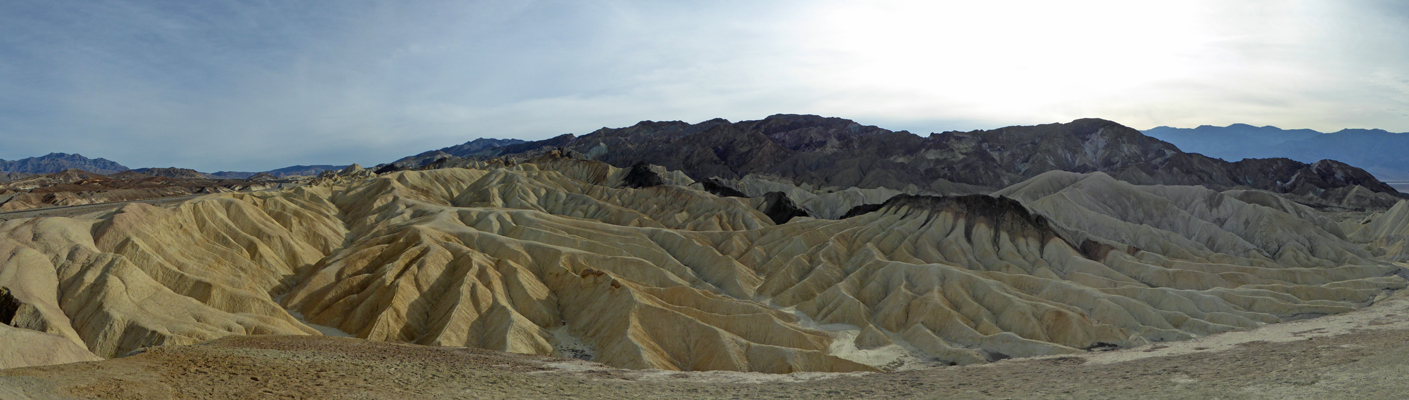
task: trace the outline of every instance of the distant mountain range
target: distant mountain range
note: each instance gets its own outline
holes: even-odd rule
[[[219,179],[246,179],[261,173],[266,173],[281,178],[292,176],[314,176],[326,170],[339,171],[349,166],[347,165],[296,165],[268,171],[254,172],[223,171],[212,173],[205,173],[209,177]]]
[[[449,157],[455,157],[468,158],[493,155],[500,148],[525,143],[527,141],[516,139],[493,139],[482,138],[461,144],[425,152],[412,156],[406,157],[391,163],[400,168],[410,168],[424,165],[439,159]]]
[[[1205,125],[1190,129],[1163,126],[1144,131],[1145,134],[1171,143],[1183,150],[1232,161],[1248,158],[1262,158],[1283,157],[1303,162],[1313,162],[1324,159],[1333,159],[1365,169],[1384,181],[1409,181],[1409,142],[1409,134],[1388,132],[1384,130],[1346,129],[1331,134],[1308,129],[1287,130],[1271,126],[1257,127],[1245,124],[1234,124],[1224,127]]]
[[[109,174],[129,170],[129,168],[117,163],[103,158],[91,159],[77,154],[51,153],[41,157],[33,157],[11,161],[0,160],[0,172],[43,174],[54,173],[70,169],[77,169],[100,174]]]
[[[52,153],[41,157],[33,157],[12,161],[0,160],[0,173],[39,174],[56,173],[71,169],[76,169],[103,175],[107,175],[132,169],[115,162],[102,158],[91,159],[78,154]],[[327,170],[341,170],[348,165],[297,165],[268,171],[254,172],[223,171],[212,173],[203,173],[188,169],[172,167],[162,168],[142,168],[135,171],[151,175],[158,176],[188,178],[246,179],[263,172],[279,178],[291,176],[313,176]]]
[[[470,158],[526,158],[558,149],[623,168],[644,162],[683,172],[698,181],[743,179],[747,175],[774,176],[819,188],[879,188],[944,194],[985,193],[1021,182],[1048,171],[1103,172],[1121,180],[1140,185],[1200,185],[1218,190],[1248,188],[1292,195],[1310,203],[1353,208],[1392,205],[1401,194],[1362,169],[1333,160],[1301,162],[1285,158],[1250,159],[1231,162],[1183,151],[1174,145],[1114,122],[1100,119],[1081,119],[1067,123],[1009,127],[985,131],[947,132],[925,136],[862,125],[848,119],[779,114],[761,120],[732,122],[720,118],[699,123],[644,121],[627,128],[604,128],[580,137],[569,134],[540,141],[493,147],[478,146],[492,142],[480,139],[460,146],[474,149]],[[398,160],[397,169],[416,168],[418,163],[431,161],[428,152]]]
[[[623,168],[641,162],[681,171],[697,179],[741,179],[749,174],[775,176],[818,187],[888,188],[905,191],[943,193],[984,193],[1028,179],[1047,171],[1104,172],[1118,179],[1142,185],[1201,185],[1218,190],[1249,188],[1300,195],[1314,195],[1335,205],[1356,186],[1374,193],[1400,194],[1383,180],[1409,181],[1409,135],[1373,130],[1344,130],[1334,133],[1235,124],[1227,127],[1202,126],[1192,129],[1160,127],[1142,132],[1104,119],[1081,119],[1069,123],[1010,127],[984,131],[938,133],[925,136],[862,125],[848,119],[778,114],[761,120],[734,122],[718,119],[697,123],[644,121],[627,128],[603,128],[583,136],[567,134],[540,141],[483,138],[403,158],[391,164],[392,169],[418,168],[442,159],[459,158],[531,157],[557,148]],[[0,173],[46,174],[73,168],[106,175],[130,169],[105,158],[90,159],[77,154],[53,153],[45,156],[0,162]],[[346,167],[339,165],[299,165],[261,172],[222,171],[208,174],[180,168],[146,168],[138,171],[164,176],[246,179],[263,172],[274,177],[309,176]]]

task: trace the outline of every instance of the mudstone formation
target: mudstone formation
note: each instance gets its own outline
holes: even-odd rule
[[[982,363],[1000,359],[1130,347],[1354,310],[1407,285],[1403,268],[1409,209],[1394,190],[1344,165],[1267,163],[1268,170],[1304,174],[1282,181],[1255,180],[1235,163],[1213,163],[1099,120],[1000,132],[932,135],[918,152],[862,158],[872,140],[902,135],[827,119],[810,127],[805,117],[743,123],[644,124],[632,128],[666,136],[685,156],[671,162],[617,149],[632,142],[559,138],[552,150],[512,142],[520,157],[441,157],[425,164],[368,170],[354,165],[289,189],[207,195],[166,207],[137,203],[82,216],[13,219],[0,223],[0,287],[6,287],[0,341],[50,349],[47,354],[0,355],[0,367],[117,357],[149,346],[196,343],[230,335],[348,334],[362,339],[579,357],[623,368],[773,372],[874,370]],[[923,166],[933,178],[901,174],[906,166]],[[1004,159],[979,151],[999,145]],[[465,150],[487,155],[503,149],[486,147]],[[1344,203],[1353,192],[1373,201]],[[815,163],[833,155],[843,167]]]

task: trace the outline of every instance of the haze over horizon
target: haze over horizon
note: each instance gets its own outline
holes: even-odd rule
[[[299,164],[373,164],[482,137],[534,139],[656,120],[759,119],[775,113],[819,114],[920,134],[1103,118],[1141,129],[1241,123],[1333,132],[1348,128],[1409,131],[1409,6],[1395,1],[1130,2],[1113,1],[1047,2],[798,1],[661,3],[637,1],[575,2],[226,2],[212,3],[113,1],[87,4],[21,1],[0,3],[0,160],[10,160],[59,152],[106,158],[134,168],[176,166],[206,171],[259,171]]]

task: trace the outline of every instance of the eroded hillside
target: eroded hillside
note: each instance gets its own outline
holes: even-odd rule
[[[776,225],[767,196],[718,196],[677,171],[618,169],[604,163],[549,155],[526,163],[465,163],[463,167],[375,174],[354,168],[290,190],[210,195],[167,207],[128,203],[115,211],[74,218],[46,217],[6,221],[0,227],[0,285],[10,288],[16,305],[9,325],[49,333],[106,358],[152,345],[196,343],[228,335],[320,334],[295,316],[366,339],[588,358],[613,366],[672,370],[795,371],[858,371],[986,362],[1002,358],[1067,353],[1180,339],[1355,309],[1406,285],[1398,267],[1384,263],[1362,243],[1375,238],[1347,234],[1303,205],[1275,203],[1246,192],[1221,192],[1193,186],[1138,186],[1103,175],[1048,172],[988,196],[895,196],[840,219],[797,217]],[[859,193],[809,203],[832,214],[881,194]]]

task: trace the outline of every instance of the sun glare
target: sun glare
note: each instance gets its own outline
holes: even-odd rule
[[[1116,1],[1056,2],[1037,1],[967,2],[882,1],[833,3],[811,16],[810,30],[803,33],[806,48],[821,59],[846,61],[825,65],[823,79],[852,93],[867,92],[884,99],[873,106],[910,108],[963,107],[966,113],[1011,115],[1014,109],[1029,111],[1060,109],[1062,104],[1074,101],[1109,101],[1156,82],[1179,79],[1207,66],[1196,65],[1195,59],[1213,40],[1199,18],[1204,9],[1191,1],[1151,4]]]

